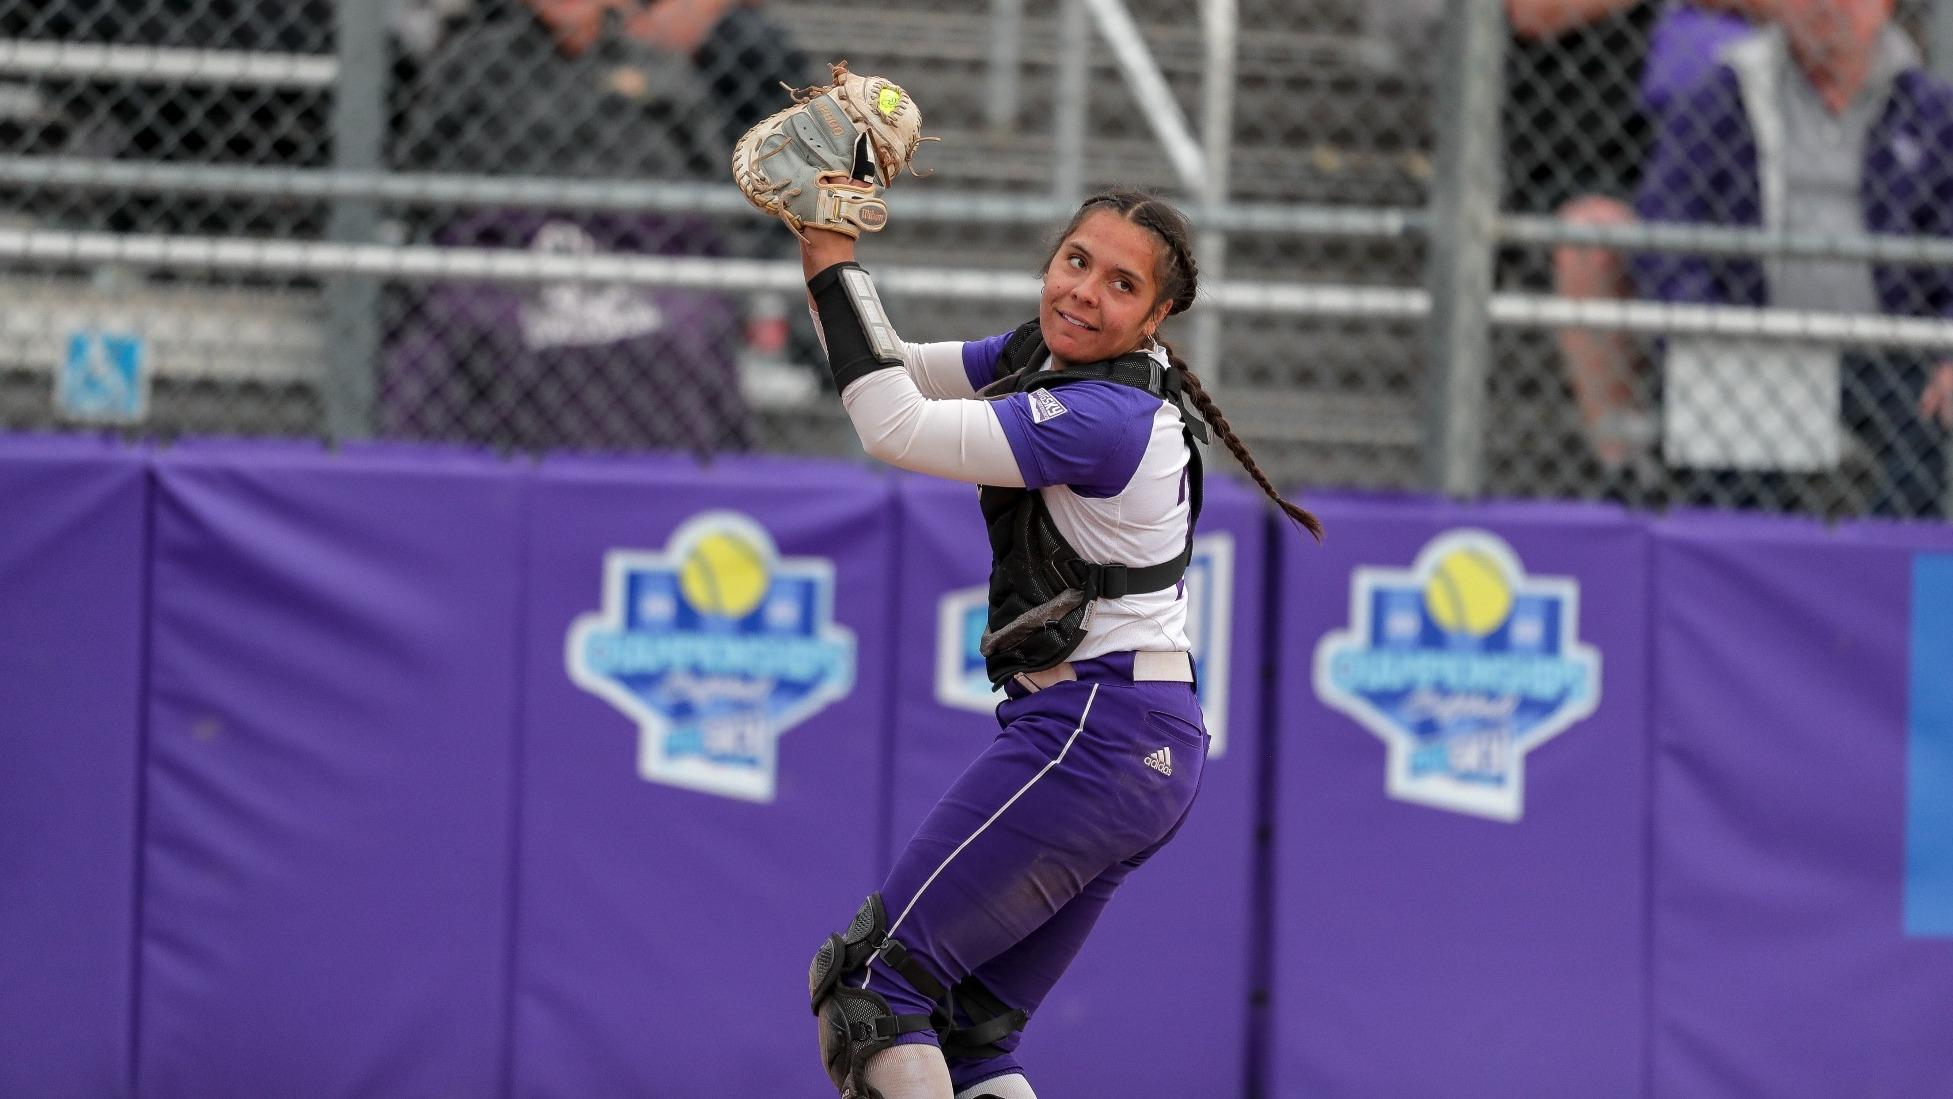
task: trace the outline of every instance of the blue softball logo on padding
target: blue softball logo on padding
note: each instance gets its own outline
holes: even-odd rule
[[[1487,531],[1447,531],[1425,546],[1409,569],[1363,566],[1352,571],[1349,628],[1328,633],[1315,649],[1314,686],[1323,703],[1352,717],[1387,745],[1387,794],[1395,799],[1511,822],[1524,815],[1524,755],[1595,711],[1600,693],[1600,655],[1577,638],[1579,585],[1570,578],[1528,576],[1511,546]]]
[[[638,724],[638,770],[643,779],[729,797],[765,802],[775,797],[778,736],[850,691],[855,675],[854,633],[833,621],[833,565],[825,558],[781,558],[765,528],[738,512],[716,511],[697,515],[674,532],[664,553],[616,549],[605,555],[602,610],[578,617],[566,636],[565,660],[571,681],[611,703]]]

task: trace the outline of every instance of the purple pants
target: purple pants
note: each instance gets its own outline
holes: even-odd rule
[[[973,975],[1006,1006],[1034,1013],[1076,954],[1119,883],[1177,833],[1197,793],[1208,743],[1193,685],[1181,682],[1130,682],[1130,653],[1078,662],[1079,679],[1027,695],[1013,685],[996,713],[1003,730],[944,794],[901,852],[881,890],[892,932],[928,973],[948,988]],[[994,1076],[1023,1071],[1014,1057],[1020,1034],[1001,1040],[1002,1056],[950,1061],[951,1076],[958,1090]],[[872,965],[866,987],[885,996],[896,1014],[927,1013],[932,1003],[879,960]],[[903,1041],[937,1041],[935,1033],[905,1035]]]

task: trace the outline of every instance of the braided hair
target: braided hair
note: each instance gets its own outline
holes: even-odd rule
[[[1161,243],[1158,278],[1159,293],[1155,301],[1170,301],[1168,315],[1182,313],[1193,305],[1198,289],[1198,267],[1192,249],[1190,225],[1182,214],[1166,202],[1140,191],[1110,190],[1088,197],[1076,212],[1045,259],[1044,269],[1048,269],[1053,256],[1093,211],[1108,210],[1150,231]],[[1172,365],[1180,371],[1186,389],[1203,418],[1264,493],[1292,520],[1321,542],[1323,535],[1322,523],[1313,513],[1281,497],[1196,375],[1163,339],[1158,341]]]

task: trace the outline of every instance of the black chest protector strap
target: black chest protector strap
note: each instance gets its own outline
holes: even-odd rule
[[[1179,583],[1192,556],[1194,528],[1202,506],[1202,465],[1195,439],[1206,441],[1205,424],[1192,413],[1178,372],[1162,368],[1150,355],[1138,353],[1103,362],[1077,365],[1060,370],[1038,370],[1045,349],[1035,321],[1019,328],[1006,341],[1000,364],[1007,372],[981,394],[989,398],[1085,381],[1104,381],[1140,388],[1180,408],[1189,455],[1187,478],[1190,520],[1183,552],[1169,560],[1143,566],[1085,561],[1064,539],[1038,490],[984,486],[980,498],[993,553],[987,629],[979,645],[991,683],[999,685],[1018,673],[1042,670],[1063,662],[1082,640],[1092,601],[1164,590]]]

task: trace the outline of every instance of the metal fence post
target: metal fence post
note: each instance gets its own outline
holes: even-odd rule
[[[1023,75],[1021,55],[1022,23],[1022,0],[992,0],[992,29],[987,78],[986,124],[992,136],[1003,137],[1013,134],[1017,129],[1018,87]]]
[[[336,6],[336,50],[338,66],[331,117],[332,165],[339,172],[373,172],[383,167],[386,98],[388,85],[386,23],[380,0],[339,0]],[[347,275],[327,280],[325,287],[330,353],[324,400],[327,433],[333,440],[371,436],[379,339],[380,282],[372,277]],[[373,244],[379,221],[378,205],[370,201],[340,199],[333,203],[325,232],[329,241],[359,244]]]
[[[1931,70],[1942,79],[1953,79],[1953,2],[1937,0],[1932,5],[1926,32],[1928,60]],[[1942,514],[1953,516],[1953,447],[1948,447],[1941,457],[1946,473],[1944,496],[1940,502]]]
[[[1203,145],[1207,167],[1206,192],[1199,198],[1210,210],[1227,204],[1235,95],[1238,10],[1235,0],[1202,0],[1206,63],[1203,92]],[[1196,315],[1193,326],[1193,363],[1209,384],[1219,382],[1223,370],[1222,345],[1224,313],[1210,302]],[[1223,231],[1202,229],[1197,244],[1203,276],[1217,284],[1223,275],[1228,237]]]
[[[1425,486],[1455,497],[1475,497],[1484,488],[1484,431],[1490,344],[1490,304],[1499,186],[1500,111],[1506,31],[1502,5],[1486,1],[1450,5],[1445,27],[1445,64],[1438,89],[1438,151],[1429,202],[1430,230],[1427,281],[1432,307],[1428,329],[1428,376],[1423,463]]]
[[[1081,199],[1084,187],[1083,162],[1090,81],[1087,67],[1092,31],[1083,0],[1062,0],[1056,80],[1056,113],[1054,121],[1052,196],[1061,204],[1073,204]]]

